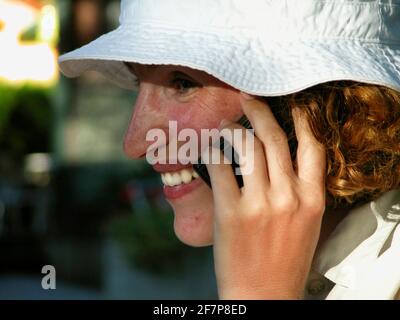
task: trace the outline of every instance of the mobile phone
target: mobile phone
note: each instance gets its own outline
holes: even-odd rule
[[[232,160],[231,166],[234,173],[238,171],[236,169],[240,170],[240,165],[236,162],[237,156],[235,156],[235,151],[231,145],[222,138],[221,138],[219,143],[219,147],[221,151],[225,154],[229,153],[230,155],[234,155],[231,160]],[[209,174],[205,164],[202,161],[201,157],[200,157],[197,164],[194,164],[193,167],[194,169],[205,182],[211,189],[211,183]],[[238,123],[247,129],[252,129],[250,122],[245,115],[239,119]],[[243,179],[241,174],[235,174],[235,179],[240,189],[243,185]]]

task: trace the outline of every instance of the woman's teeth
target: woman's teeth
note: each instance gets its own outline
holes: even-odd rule
[[[164,185],[169,186],[176,186],[182,184],[187,184],[191,182],[193,180],[199,177],[199,175],[192,169],[184,169],[179,171],[173,172],[161,173],[161,178]]]

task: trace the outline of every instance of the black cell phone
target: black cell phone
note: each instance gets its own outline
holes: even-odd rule
[[[211,189],[211,183],[209,174],[205,164],[201,162],[203,161],[199,157],[198,163],[193,165],[194,169],[205,182]],[[219,146],[220,150],[225,154],[235,155],[235,151],[232,146],[221,138]],[[252,129],[250,122],[246,116],[242,116],[237,122],[247,129]],[[232,160],[231,166],[234,173],[236,172],[236,169],[240,170],[240,166],[236,161],[238,156],[233,156],[231,160]],[[235,178],[240,189],[243,185],[243,179],[241,174],[235,174]],[[232,149],[229,152],[228,149]]]

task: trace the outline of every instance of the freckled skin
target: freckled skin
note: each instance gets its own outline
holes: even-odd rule
[[[137,159],[145,157],[146,150],[153,142],[146,142],[146,134],[151,129],[159,128],[168,133],[168,121],[176,119],[178,126],[178,131],[190,127],[200,134],[200,129],[211,128],[217,128],[222,119],[237,121],[243,113],[240,104],[239,92],[210,75],[204,72],[185,67],[168,65],[150,66],[134,64],[131,69],[138,77],[140,81],[140,88],[124,143],[124,151],[130,158]],[[174,211],[174,229],[177,236],[182,242],[192,246],[202,246],[211,245],[213,241],[213,199],[212,190],[203,182],[202,185],[190,193],[178,199],[168,200]],[[170,85],[173,72],[177,71],[183,73],[200,85],[183,93]]]

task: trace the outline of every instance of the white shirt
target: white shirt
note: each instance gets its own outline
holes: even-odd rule
[[[340,223],[321,248],[315,257],[306,288],[306,299],[400,299],[400,188],[385,193],[376,200],[353,209],[349,213]]]

